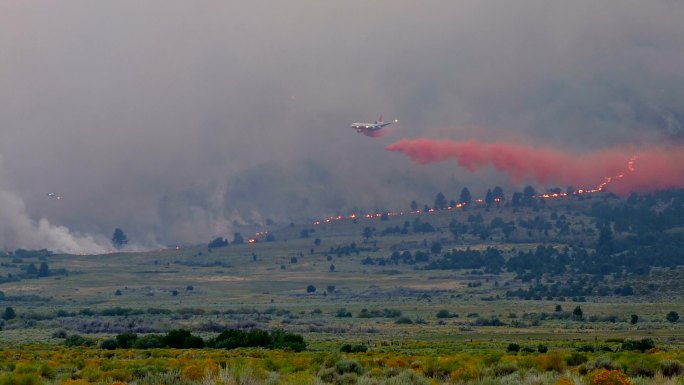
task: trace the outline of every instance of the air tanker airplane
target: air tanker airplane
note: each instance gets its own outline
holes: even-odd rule
[[[49,193],[47,193],[47,196],[54,199],[60,200],[61,198],[62,197],[52,192]]]
[[[396,120],[389,122],[384,122],[382,115],[373,123],[354,123],[350,126],[355,129],[358,133],[362,133],[362,132],[366,133],[370,132],[377,131],[390,124],[399,122]]]

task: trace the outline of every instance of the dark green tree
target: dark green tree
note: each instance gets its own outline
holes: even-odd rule
[[[183,329],[176,329],[168,332],[162,339],[164,344],[172,348],[180,349],[185,347],[185,341],[191,337],[191,332],[187,330]]]
[[[445,196],[442,192],[440,192],[436,195],[434,203],[434,207],[436,210],[440,209],[444,209],[447,207],[448,203]]]
[[[34,263],[32,263],[27,266],[26,266],[25,270],[27,273],[28,274],[32,276],[37,276],[38,272],[38,269],[36,268]]]
[[[38,277],[47,277],[50,275],[50,271],[47,263],[46,262],[42,262],[40,265],[38,272]]]
[[[442,246],[440,242],[438,241],[433,241],[431,245],[430,250],[432,254],[437,254],[441,253],[442,249]]]
[[[639,318],[638,315],[634,314],[632,314],[630,318],[630,324],[634,325],[638,323]]]
[[[573,311],[572,316],[573,314],[573,320],[575,320],[579,321],[583,320],[583,312],[580,306],[578,305]]]
[[[115,339],[107,339],[103,341],[102,341],[100,345],[102,349],[109,350],[114,350],[118,347],[117,342]]]
[[[512,198],[511,202],[512,206],[517,207],[521,205],[522,201],[522,193],[518,192],[514,192],[512,196]]]
[[[495,186],[492,192],[493,196],[493,197],[496,201],[497,198],[499,201],[499,202],[503,202],[505,199],[505,197],[503,189],[499,186]]]
[[[490,207],[494,202],[494,197],[492,192],[491,189],[488,189],[485,196],[485,203],[487,207]]]
[[[612,254],[613,250],[613,233],[611,227],[609,223],[606,223],[599,227],[599,235],[596,248],[597,253],[601,255],[608,255]]]
[[[464,187],[461,192],[460,195],[459,199],[459,203],[463,203],[468,204],[472,203],[472,197],[470,192],[468,188],[466,187]]]
[[[15,310],[11,307],[6,307],[6,308],[3,314],[2,315],[2,319],[7,321],[12,319],[16,318],[16,314]]]
[[[238,232],[237,231],[234,235],[233,244],[242,244],[244,243],[244,239],[242,235]]]
[[[125,234],[120,228],[116,228],[113,234],[112,241],[113,246],[117,249],[120,249],[124,247],[128,242],[127,236]]]
[[[208,248],[218,248],[228,246],[228,241],[222,237],[217,237],[208,244]]]
[[[531,186],[529,185],[524,188],[523,193],[524,198],[531,198],[536,195],[536,190]]]
[[[137,333],[128,332],[127,333],[123,333],[116,336],[116,341],[118,346],[121,348],[125,349],[132,348],[135,342],[138,338]]]
[[[679,317],[678,313],[674,311],[670,311],[666,316],[666,320],[672,323],[676,323],[678,321]]]
[[[414,200],[412,200],[410,205],[411,211],[418,211],[419,205],[418,207],[418,203]]]
[[[373,228],[366,226],[363,230],[362,235],[367,243],[368,239],[369,241],[369,238],[373,237],[375,230],[374,226]]]

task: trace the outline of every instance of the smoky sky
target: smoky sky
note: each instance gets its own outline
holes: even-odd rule
[[[449,163],[421,166],[383,147],[402,138],[512,140],[523,145],[547,145],[574,153],[612,147],[681,143],[684,133],[684,5],[676,0],[576,2],[520,1],[316,1],[73,1],[23,2],[0,0],[0,237],[0,247],[44,247],[69,251],[104,251],[115,227],[123,228],[133,244],[144,246],[202,242],[237,231],[244,225],[295,220],[351,211],[403,207],[413,199],[429,202],[439,190],[449,197],[467,185],[475,192],[497,184],[515,189],[504,175],[490,168],[471,174]],[[348,125],[356,121],[373,121],[381,114],[400,123],[390,133],[374,139],[357,133]],[[58,201],[45,196],[50,191],[64,197]]]

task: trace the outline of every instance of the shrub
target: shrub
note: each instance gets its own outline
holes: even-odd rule
[[[67,337],[67,332],[64,330],[57,330],[59,331],[55,331],[52,336],[54,338],[58,338],[62,339]]]
[[[335,371],[339,374],[350,373],[355,373],[359,375],[363,373],[363,368],[361,364],[356,361],[352,360],[341,360],[336,363],[334,367]]]
[[[628,378],[623,372],[616,370],[609,370],[601,369],[590,376],[591,379],[590,382],[591,385],[632,385]]]
[[[6,307],[6,308],[3,314],[2,315],[2,319],[7,321],[12,319],[16,318],[16,314],[15,310],[11,307]]]
[[[126,349],[129,348],[133,347],[134,344],[138,337],[137,334],[128,332],[130,333],[123,333],[116,336],[116,340],[118,347]]]
[[[615,371],[619,369],[619,366],[613,361],[608,357],[604,356],[597,359],[587,362],[586,366],[586,370],[589,372],[594,371],[592,370],[602,369],[610,371]]]
[[[406,317],[399,317],[395,322],[395,324],[413,324],[413,322],[410,318]]]
[[[510,343],[507,348],[507,352],[519,352],[520,350],[520,344]]]
[[[136,339],[133,343],[133,348],[140,349],[144,349],[161,348],[165,346],[163,341],[163,337],[158,335],[146,335]]]
[[[306,343],[301,335],[286,332],[282,330],[275,330],[270,333],[258,329],[254,329],[248,332],[232,329],[224,331],[218,336],[207,343],[209,347],[225,349],[232,349],[242,347],[264,347],[272,349],[286,349],[298,352],[306,349]]]
[[[451,314],[448,310],[444,309],[441,309],[443,310],[439,310],[436,314],[436,317],[441,319],[444,318],[451,318],[452,315]]]
[[[672,323],[676,323],[678,321],[679,317],[678,313],[674,311],[670,311],[666,316],[666,320]]]
[[[163,342],[166,346],[179,349],[184,347],[185,340],[191,336],[191,332],[187,330],[181,329],[172,330],[167,333],[163,338]]]
[[[518,369],[516,365],[511,363],[502,363],[494,365],[491,369],[491,370],[494,376],[499,377],[506,376],[516,372]]]
[[[298,352],[302,351],[306,349],[306,344],[302,336],[297,334],[291,333],[286,332],[282,330],[275,330],[271,332],[271,339],[272,341],[269,347],[275,349],[288,349],[293,351]]]
[[[548,352],[548,346],[541,344],[539,346],[538,344],[537,350],[538,352],[543,354]]]
[[[655,347],[655,344],[653,340],[649,338],[638,340],[627,340],[623,342],[621,346],[623,350],[636,350],[644,352]]]
[[[368,347],[364,345],[360,344],[354,345],[349,344],[345,344],[341,346],[340,351],[340,352],[347,353],[351,353],[366,352],[368,349]]]
[[[563,357],[560,352],[553,352],[537,357],[537,362],[540,368],[545,371],[553,371],[558,373],[562,373],[566,367],[566,363]]]
[[[100,345],[101,348],[107,350],[113,350],[117,348],[118,346],[117,341],[114,339],[107,339],[103,341],[102,341]]]
[[[556,385],[575,385],[575,383],[573,380],[568,377],[564,376],[561,376],[555,384]]]
[[[94,345],[95,342],[93,340],[85,338],[77,334],[69,336],[65,339],[64,345],[68,347],[85,346],[90,346]]]
[[[384,385],[427,385],[429,384],[428,380],[419,374],[413,371],[409,370],[405,370],[397,375],[388,379],[383,382]]]
[[[10,385],[39,385],[43,384],[43,380],[39,377],[34,374],[30,373],[22,374],[8,373],[0,376],[0,383]]]
[[[183,342],[183,348],[186,349],[199,349],[204,348],[205,343],[204,342],[204,341],[201,337],[197,336],[188,336]]]
[[[629,369],[629,373],[631,376],[642,377],[647,377],[651,378],[655,376],[655,369],[654,365],[650,365],[642,360],[640,360],[632,365]]]
[[[664,376],[670,377],[677,376],[684,374],[684,365],[676,360],[665,360],[660,365],[660,369]]]
[[[319,373],[319,378],[326,383],[330,383],[334,382],[337,377],[337,374],[334,368],[327,368]]]
[[[588,361],[588,359],[586,355],[579,352],[571,352],[569,356],[567,357],[566,358],[566,364],[570,366],[577,366],[582,364]]]

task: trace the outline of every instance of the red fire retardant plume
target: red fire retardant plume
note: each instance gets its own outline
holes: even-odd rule
[[[579,154],[575,154],[551,148],[531,147],[507,143],[483,143],[475,141],[462,141],[419,139],[402,139],[386,147],[388,151],[401,152],[420,164],[425,164],[445,161],[453,159],[462,167],[472,172],[487,166],[491,166],[507,175],[514,184],[535,181],[541,184],[553,184],[563,186],[573,186],[577,188],[592,189],[612,176],[612,181],[605,189],[621,194],[627,194],[632,191],[645,192],[669,188],[684,188],[684,148],[668,146],[658,147],[653,146],[639,149],[629,148],[614,148]],[[633,164],[633,170],[629,170],[628,162],[635,154],[637,157]]]

